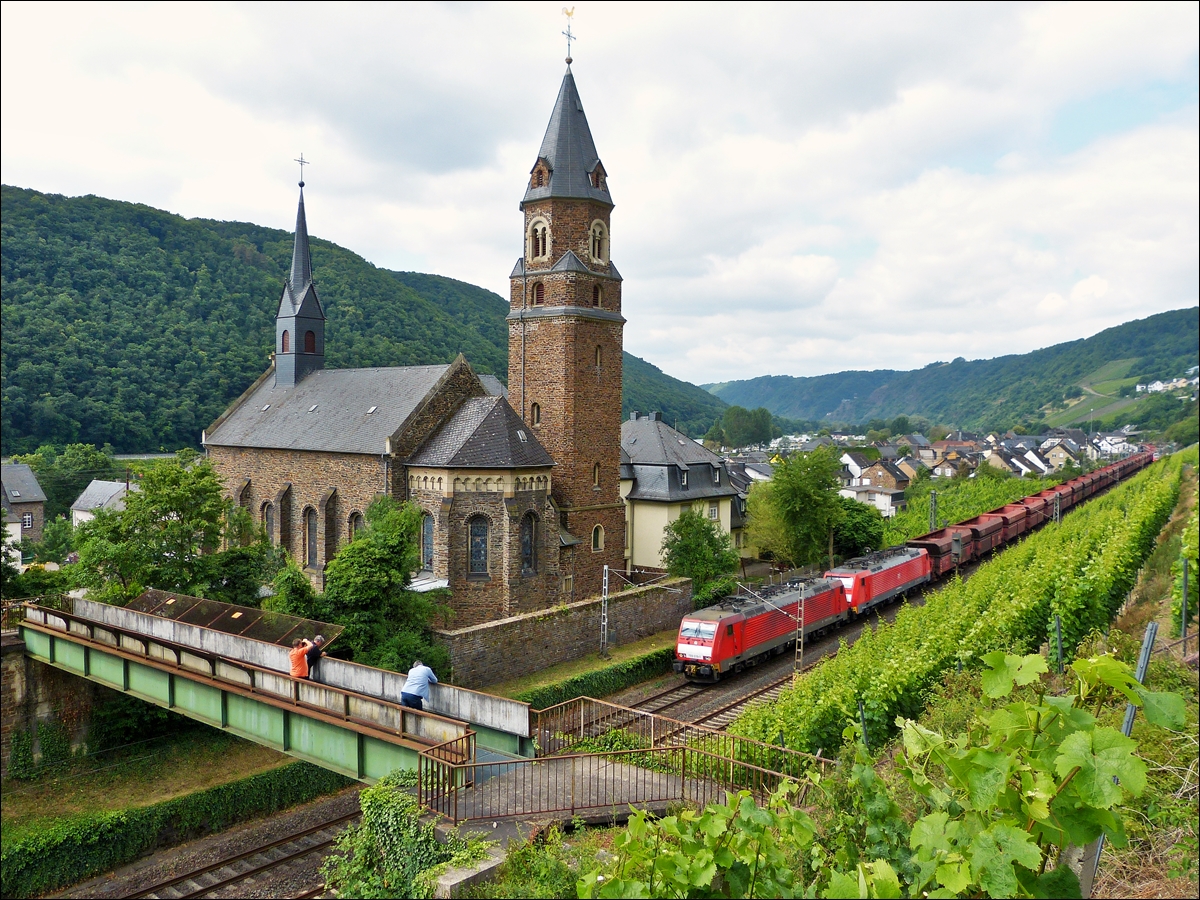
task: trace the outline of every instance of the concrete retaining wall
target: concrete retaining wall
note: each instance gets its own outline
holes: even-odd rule
[[[456,683],[480,687],[529,674],[550,666],[575,659],[599,648],[601,605],[599,597],[544,611],[520,615],[465,628],[438,632],[439,637],[449,649]],[[693,609],[691,580],[679,578],[614,593],[609,598],[609,643],[614,646],[628,643],[677,626],[681,617]]]
[[[83,599],[75,599],[73,611],[77,616],[261,667],[283,672],[291,671],[287,648],[257,640],[219,632],[153,615]],[[529,708],[527,704],[447,684],[437,684],[430,687],[431,698],[424,708],[437,714],[526,738],[530,736]],[[398,703],[406,675],[326,657],[318,665],[314,681]]]

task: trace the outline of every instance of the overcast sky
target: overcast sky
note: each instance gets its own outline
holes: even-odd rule
[[[926,5],[577,4],[573,69],[613,196],[612,257],[624,276],[625,347],[669,373],[699,383],[774,374],[813,375],[850,368],[914,368],[935,360],[1024,352],[1197,301],[1199,278],[1198,4]],[[378,266],[443,274],[507,294],[507,276],[522,247],[518,206],[565,67],[562,3],[508,5],[208,5],[2,4],[0,176],[7,185],[141,202],[191,217],[244,220],[291,229],[300,151],[314,163],[306,170],[309,231],[359,253]]]

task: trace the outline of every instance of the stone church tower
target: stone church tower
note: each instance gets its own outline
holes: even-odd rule
[[[610,218],[613,202],[569,65],[520,207],[524,215],[524,254],[512,272],[509,323],[509,398],[555,461],[552,495],[563,531],[563,600],[580,599],[600,592],[603,565],[625,570],[625,508],[620,493],[622,350],[621,278],[610,258]]]

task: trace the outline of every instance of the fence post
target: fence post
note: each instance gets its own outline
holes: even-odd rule
[[[862,730],[862,738],[864,746],[869,750],[869,745],[865,715],[865,707],[861,697],[858,701],[858,709],[860,717],[860,722]]]
[[[1061,617],[1056,612],[1055,617],[1055,627],[1057,651],[1057,670],[1060,675],[1064,672],[1063,662],[1062,640],[1061,623]]]
[[[1181,614],[1181,633],[1183,650],[1182,654],[1186,659],[1187,653],[1188,598],[1188,560],[1185,556],[1182,561],[1182,576],[1183,580],[1182,591]]]

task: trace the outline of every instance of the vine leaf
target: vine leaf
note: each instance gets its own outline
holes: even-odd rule
[[[1146,764],[1134,754],[1136,742],[1110,727],[1100,727],[1091,732],[1074,732],[1061,743],[1055,766],[1058,777],[1065,778],[1078,768],[1071,785],[1077,795],[1088,805],[1107,809],[1120,801],[1123,787],[1135,796],[1140,796],[1146,784]],[[1119,778],[1120,785],[1113,782]]]
[[[1142,689],[1139,691],[1144,707],[1144,713],[1147,721],[1151,724],[1177,731],[1182,729],[1186,718],[1185,705],[1183,699],[1179,694],[1167,692],[1153,692]]]
[[[939,883],[955,896],[961,893],[971,884],[970,866],[965,862],[941,865],[937,867],[936,876]]]
[[[1007,654],[1002,651],[994,651],[983,656],[983,661],[989,668],[982,670],[982,681],[985,694],[992,699],[1007,695],[1012,691],[1014,682],[1019,685],[1026,685],[1036,680],[1039,675],[1048,671],[1046,660],[1038,655],[1031,655],[1023,658]]]
[[[1017,895],[1018,881],[1013,868],[1014,863],[1034,871],[1041,863],[1041,852],[1028,833],[1011,825],[997,823],[975,836],[971,844],[971,863],[977,879],[985,891],[995,897],[1009,897]]]

